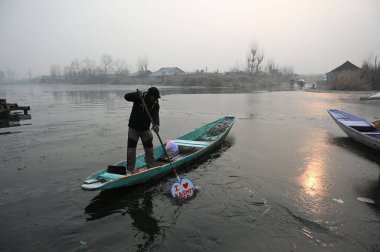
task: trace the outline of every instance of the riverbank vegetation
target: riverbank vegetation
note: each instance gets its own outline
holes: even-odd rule
[[[361,68],[355,71],[348,71],[337,74],[335,80],[327,85],[328,89],[335,90],[363,90],[361,91],[370,90],[380,90],[380,68],[377,56],[373,56],[375,57],[370,57],[363,61]]]
[[[125,61],[120,59],[114,59],[111,55],[104,54],[98,63],[94,60],[87,58],[81,60],[75,59],[61,69],[60,65],[54,64],[51,65],[49,75],[33,77],[30,71],[27,78],[17,79],[11,69],[5,72],[0,70],[0,83],[52,83],[89,84],[100,84],[104,83],[128,85],[138,85],[142,84],[149,85],[192,86],[215,87],[235,87],[247,89],[274,90],[292,90],[296,84],[300,90],[304,88],[305,81],[301,76],[295,73],[291,67],[277,65],[274,60],[266,56],[262,49],[259,47],[257,42],[252,42],[244,60],[245,64],[237,64],[224,73],[218,70],[198,69],[193,72],[189,72],[175,75],[166,75],[152,74],[148,67],[149,63],[148,58],[144,56],[139,57],[137,61],[137,72],[131,73],[130,69]],[[309,83],[309,86],[325,89],[336,90],[380,90],[380,68],[377,57],[370,57],[363,61],[361,68],[355,71],[347,71],[338,73],[333,81],[320,86],[318,82],[323,83],[323,78]]]

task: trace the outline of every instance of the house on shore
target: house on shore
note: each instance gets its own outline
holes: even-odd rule
[[[348,73],[358,71],[362,68],[360,68],[353,64],[349,61],[347,61],[338,67],[327,73],[326,74],[326,80],[327,84],[334,83],[337,79],[338,75],[344,73]]]
[[[155,72],[149,75],[153,77],[171,76],[175,76],[183,74],[185,74],[185,71],[182,70],[177,67],[165,67],[161,68]]]

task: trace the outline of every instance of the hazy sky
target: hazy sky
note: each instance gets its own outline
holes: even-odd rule
[[[348,60],[359,66],[370,54],[380,56],[380,0],[374,0],[190,0],[17,0],[0,0],[0,70],[6,71],[10,69],[20,75],[25,75],[30,70],[34,76],[40,74],[49,74],[51,64],[59,64],[63,73],[63,67],[69,65],[73,59],[89,58],[100,64],[101,55],[106,54],[125,61],[131,71],[137,71],[137,58],[145,55],[149,62],[149,69],[154,71],[161,67],[177,66],[185,71],[193,71],[206,68],[210,71],[225,71],[236,66],[245,67],[245,60],[251,41],[257,41],[266,58],[272,58],[279,66],[291,66],[296,73],[324,73],[329,71]]]

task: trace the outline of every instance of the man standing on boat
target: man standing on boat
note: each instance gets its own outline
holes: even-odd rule
[[[141,99],[143,99],[153,119],[152,131],[153,129],[157,134],[159,130],[159,110],[160,108],[158,100],[160,96],[159,90],[155,87],[150,87],[148,91],[143,93],[139,91],[125,94],[124,99],[134,104],[130,115],[129,124],[127,154],[127,174],[131,174],[135,168],[136,156],[136,149],[139,138],[141,138],[145,153],[145,161],[148,169],[153,166],[153,135],[150,129],[151,122],[149,116],[145,110]]]

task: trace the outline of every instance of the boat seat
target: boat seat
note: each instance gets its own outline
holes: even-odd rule
[[[367,135],[380,135],[380,131],[376,131],[378,132],[360,132]]]
[[[87,179],[89,180],[85,180],[84,183],[85,184],[91,184],[99,182],[99,180],[95,179]]]
[[[371,132],[376,131],[376,128],[372,125],[369,123],[365,121],[347,120],[341,120],[341,122],[347,126],[348,126],[361,132]]]
[[[197,141],[187,140],[175,139],[174,141],[178,146],[182,146],[195,147],[202,148],[206,147],[210,145],[210,142],[204,141]]]
[[[365,127],[371,126],[370,124],[364,121],[348,120],[342,120],[341,122],[348,126]]]

